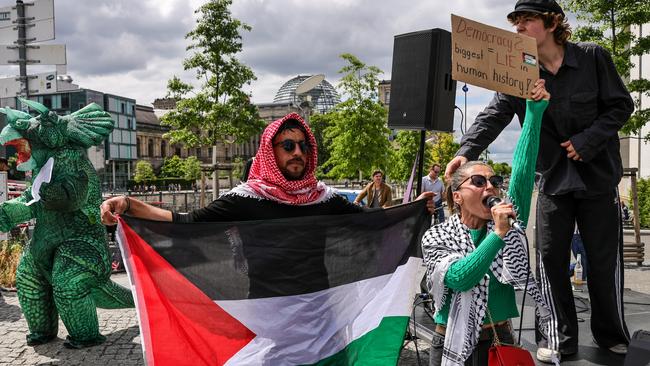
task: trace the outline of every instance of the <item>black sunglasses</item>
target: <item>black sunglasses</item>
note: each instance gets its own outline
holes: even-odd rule
[[[289,139],[285,139],[285,140],[273,144],[273,146],[283,145],[282,146],[282,147],[285,151],[289,152],[293,152],[295,150],[296,144],[300,147],[300,149],[303,153],[307,153],[310,151],[310,147],[308,143],[305,140],[297,141]]]
[[[494,175],[488,178],[482,175],[471,175],[465,179],[459,184],[455,190],[458,190],[466,181],[470,180],[471,184],[478,188],[486,187],[488,180],[492,186],[496,188],[501,188],[503,181],[503,177],[498,175]]]

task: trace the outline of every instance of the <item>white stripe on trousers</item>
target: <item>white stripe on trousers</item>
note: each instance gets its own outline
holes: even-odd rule
[[[547,325],[548,331],[547,348],[554,350],[559,351],[559,345],[558,322],[553,296],[548,278],[547,278],[541,254],[536,248],[537,263],[540,279],[541,292],[544,299],[550,308],[550,318]]]
[[[617,305],[617,313],[619,320],[619,325],[628,342],[631,341],[625,331],[626,328],[623,317],[623,297],[623,291],[622,284],[623,280],[621,277],[622,270],[621,266],[622,260],[620,256],[623,250],[624,243],[622,229],[622,212],[620,197],[618,187],[616,189],[616,204],[618,204],[618,235],[619,239],[618,241],[617,256],[615,272],[615,282]]]

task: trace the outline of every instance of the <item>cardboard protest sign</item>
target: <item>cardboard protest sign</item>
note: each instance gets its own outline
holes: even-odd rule
[[[456,80],[514,96],[526,98],[534,83],[539,77],[539,69],[536,42],[534,38],[524,35],[511,32],[477,22],[452,14],[452,49],[452,78]]]

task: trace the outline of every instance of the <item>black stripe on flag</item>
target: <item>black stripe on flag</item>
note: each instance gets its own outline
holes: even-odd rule
[[[317,216],[257,221],[195,223],[185,224],[159,222],[123,217],[128,225],[162,257],[213,300],[231,300],[305,294],[390,273],[417,253],[422,235],[427,228],[431,218],[426,213],[424,201],[418,201],[411,204],[356,214]]]

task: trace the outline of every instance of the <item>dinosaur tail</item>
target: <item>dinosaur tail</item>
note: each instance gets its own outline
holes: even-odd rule
[[[130,290],[112,281],[108,280],[102,285],[92,290],[92,297],[95,303],[98,308],[109,309],[131,308],[135,307],[133,297]]]

